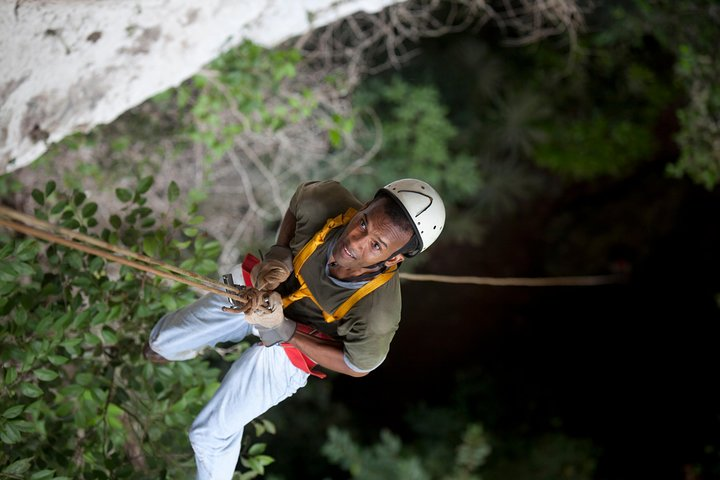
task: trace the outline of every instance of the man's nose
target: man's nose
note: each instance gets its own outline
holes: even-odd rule
[[[349,236],[348,241],[349,246],[354,250],[358,251],[361,250],[362,244],[366,234],[359,229],[357,229]]]

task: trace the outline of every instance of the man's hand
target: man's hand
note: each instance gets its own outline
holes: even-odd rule
[[[254,267],[251,272],[251,278],[254,287],[260,290],[274,290],[283,282],[288,279],[293,269],[292,262],[292,253],[289,247],[278,245],[273,245],[265,256],[265,259]]]
[[[275,328],[283,322],[284,318],[282,303],[282,299],[279,293],[275,292],[261,292],[263,296],[262,300],[257,307],[246,313],[245,320],[249,323],[258,326],[268,328]]]
[[[295,322],[284,317],[282,302],[282,298],[278,292],[263,292],[263,298],[258,307],[250,311],[245,314],[245,320],[256,327],[259,337],[265,346],[270,346],[287,341],[294,335],[296,326]]]
[[[268,293],[252,288],[242,288],[237,295],[245,298],[245,304],[230,302],[237,306],[233,307],[223,307],[222,310],[229,313],[242,313],[246,314],[257,309],[265,302]]]

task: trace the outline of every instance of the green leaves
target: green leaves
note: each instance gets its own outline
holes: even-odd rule
[[[50,370],[46,368],[40,368],[33,371],[34,375],[40,380],[46,382],[54,380],[59,377],[57,371]]]
[[[46,183],[45,190],[45,196],[48,197],[55,191],[56,187],[56,182],[51,180]]]
[[[38,386],[32,383],[26,382],[22,382],[20,385],[20,392],[24,395],[30,398],[36,398],[42,396],[43,392]]]
[[[7,419],[12,419],[18,416],[23,412],[24,406],[22,405],[16,405],[9,408],[3,412],[2,416]]]
[[[110,216],[109,221],[110,223],[116,230],[120,228],[122,224],[122,220],[121,219],[118,215],[114,214]]]
[[[296,66],[301,58],[296,50],[269,50],[247,41],[214,60],[209,67],[213,71],[212,80],[199,74],[175,90],[176,108],[183,113],[179,117],[188,119],[184,133],[187,139],[204,147],[207,153],[207,162],[211,163],[220,158],[235,145],[235,137],[244,132],[276,131],[309,116],[317,107],[317,100],[295,92],[288,93],[289,88],[280,88],[296,75]]]
[[[125,203],[130,201],[133,197],[132,192],[124,188],[118,188],[115,190],[116,196],[120,201]]]
[[[180,191],[178,186],[176,182],[172,180],[168,188],[167,195],[168,200],[172,203],[173,202],[179,197]]]
[[[41,191],[37,189],[33,189],[31,195],[36,202],[40,205],[44,205],[45,201],[45,195]]]
[[[61,246],[52,246],[29,239],[11,238],[0,233],[0,314],[9,319],[3,326],[0,376],[0,441],[12,446],[4,457],[0,451],[0,478],[46,479],[93,478],[182,478],[188,475],[193,458],[185,434],[195,415],[217,389],[219,372],[202,359],[159,367],[146,362],[141,353],[153,323],[168,311],[183,307],[198,296],[184,285],[168,285],[136,269],[109,267],[103,259]],[[184,214],[193,225],[159,216],[147,205],[145,195],[154,185],[154,177],[143,177],[134,188],[117,188],[115,194],[123,203],[121,210],[110,214],[103,238],[127,241],[128,247],[176,265],[186,261],[206,272],[216,274],[219,243],[200,230],[204,219],[193,212]],[[65,193],[49,182],[43,191],[38,190],[33,194],[38,205],[37,214],[93,235],[99,206],[78,190]],[[127,442],[137,436],[141,452],[153,452],[145,472],[136,472],[125,456]],[[272,460],[255,447],[253,464],[261,469]],[[83,462],[67,462],[76,454],[78,438],[82,438]],[[168,188],[168,200],[176,200],[181,193],[174,181]],[[182,229],[194,234],[189,241]]]
[[[11,385],[17,378],[17,370],[11,367],[6,370],[5,375],[4,381],[5,385]]]
[[[0,431],[0,439],[3,443],[11,445],[16,443],[20,441],[21,437],[20,433],[14,427],[9,424],[5,424]]]
[[[140,194],[144,194],[145,193],[150,189],[154,182],[154,177],[150,176],[141,179],[137,186],[136,193]]]
[[[156,257],[159,252],[159,243],[158,239],[154,236],[145,236],[143,239],[143,250],[145,254],[151,257]]]
[[[679,47],[679,56],[676,68],[676,77],[686,86],[689,97],[689,103],[677,112],[681,128],[675,139],[681,148],[681,156],[675,164],[668,166],[667,172],[677,178],[686,175],[695,182],[711,190],[720,183],[720,146],[717,139],[720,135],[720,90],[716,79],[720,76],[720,67],[709,52],[703,52],[701,46],[693,46],[683,43]]]
[[[353,190],[361,192],[363,197],[372,197],[378,186],[399,178],[422,178],[443,193],[444,200],[448,203],[472,203],[472,197],[479,191],[482,184],[481,172],[475,158],[458,153],[452,148],[459,132],[448,117],[448,108],[443,102],[438,89],[432,85],[416,85],[404,80],[398,75],[389,84],[376,81],[367,82],[355,95],[354,106],[357,111],[372,111],[372,121],[360,136],[361,142],[372,148],[378,134],[382,132],[382,145],[374,161],[376,174],[350,177],[347,182]],[[355,125],[352,121],[334,118],[335,142],[339,141],[341,131],[351,131]],[[461,159],[462,169],[453,169],[453,165]]]
[[[241,456],[241,464],[251,470],[245,473],[241,478],[252,478],[256,475],[265,475],[265,467],[273,463],[274,459],[270,456],[265,454],[267,445],[264,443],[255,443],[248,448],[247,455]],[[272,425],[269,421],[265,420],[253,422],[257,425],[266,422]],[[255,432],[259,436],[265,431],[264,429],[259,433]]]
[[[82,208],[82,217],[87,218],[92,216],[96,213],[98,209],[98,205],[96,203],[92,202],[87,204]]]
[[[1,473],[6,477],[11,478],[22,478],[22,475],[26,473],[30,468],[32,460],[32,457],[27,457],[16,461],[3,469]]]

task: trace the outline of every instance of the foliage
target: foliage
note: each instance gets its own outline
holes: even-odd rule
[[[158,366],[142,359],[142,351],[152,324],[169,309],[178,308],[196,299],[196,294],[184,285],[167,283],[130,268],[107,263],[103,259],[63,247],[2,233],[0,237],[0,358],[0,478],[62,479],[123,478],[141,479],[184,478],[194,465],[186,431],[195,415],[217,388],[219,371],[204,358]],[[83,191],[58,192],[54,182],[32,192],[38,217],[163,260],[205,274],[215,273],[219,244],[199,231],[200,217],[177,212],[171,216],[158,214],[148,207],[146,195],[155,180],[145,176],[134,189],[116,188],[116,196],[123,206],[108,218],[108,227],[98,232],[97,206]],[[260,472],[267,461],[260,446],[251,446],[245,461],[254,472]],[[173,182],[167,193],[170,202],[178,199],[180,191]]]
[[[640,126],[625,120],[611,121],[604,115],[597,115],[589,118],[572,121],[565,119],[569,123],[554,122],[546,128],[550,140],[538,147],[534,159],[539,165],[577,180],[585,180],[604,175],[619,176],[626,174],[631,167],[648,159],[652,151],[653,139],[648,126]]]
[[[189,140],[205,145],[209,151],[208,161],[217,160],[235,144],[235,137],[242,133],[268,131],[276,132],[290,123],[297,123],[309,117],[317,106],[317,101],[309,89],[298,92],[283,89],[283,83],[296,76],[296,66],[300,59],[298,51],[278,49],[272,50],[265,49],[249,41],[245,42],[217,58],[208,67],[177,88],[155,97],[155,101],[178,111],[179,117],[184,119],[185,128],[184,133]]]
[[[101,205],[107,203],[116,185],[125,184],[135,177],[153,175],[157,181],[147,196],[150,206],[161,206],[159,201],[170,180],[176,181],[191,203],[198,203],[200,211],[207,214],[205,229],[221,242],[223,248],[219,261],[224,267],[233,264],[247,250],[262,246],[271,241],[289,199],[300,181],[316,178],[329,178],[344,171],[347,165],[363,153],[349,147],[354,124],[347,107],[350,102],[323,83],[309,81],[300,69],[300,54],[292,48],[267,49],[246,41],[222,55],[191,78],[132,109],[108,125],[95,128],[88,134],[76,134],[55,146],[27,172],[19,172],[25,185],[32,185],[36,178],[52,178],[68,187],[91,192]]]
[[[542,126],[550,116],[550,111],[548,103],[541,95],[530,90],[514,89],[500,90],[494,100],[493,108],[489,109],[487,123],[487,130],[491,133],[487,139],[489,149],[495,158],[501,158],[511,161],[530,157],[535,151],[537,145],[544,141],[547,135]]]
[[[539,56],[542,77],[537,80],[546,90],[557,92],[552,97],[554,114],[546,124],[547,140],[540,145],[532,158],[537,164],[573,180],[587,180],[603,176],[625,177],[645,162],[652,160],[660,145],[655,133],[661,115],[676,94],[669,73],[653,63],[653,56],[644,54],[649,50],[662,55],[653,44],[640,46],[607,44],[602,32],[582,39],[583,47],[573,59],[574,63],[568,76],[548,75],[543,67],[557,68],[557,59],[552,60]],[[554,54],[547,52],[546,57]]]
[[[15,178],[10,175],[2,175],[0,178],[0,198],[6,198],[15,193],[21,190],[22,186]]]
[[[404,450],[401,439],[387,430],[380,431],[380,442],[367,447],[359,445],[355,442],[347,431],[332,427],[328,431],[328,440],[322,448],[322,453],[330,462],[339,466],[351,474],[351,478],[359,480],[385,478],[396,478],[422,480],[435,478],[445,480],[480,480],[477,471],[486,461],[491,449],[482,427],[477,424],[469,424],[466,429],[461,442],[456,448],[454,459],[447,458],[442,471],[434,471],[426,461],[426,456]]]
[[[596,450],[590,441],[574,439],[562,434],[547,434],[537,438],[518,440],[513,447],[515,451],[511,453],[505,452],[493,465],[488,465],[486,480],[502,480],[510,478],[529,480],[561,479],[566,480],[590,480],[594,478],[596,467]]]
[[[426,43],[424,50],[428,55],[401,73],[406,78],[419,77],[439,87],[453,123],[459,133],[454,144],[469,155],[495,163],[530,161],[571,181],[584,181],[602,177],[625,177],[647,162],[673,154],[672,135],[677,127],[671,113],[678,108],[679,131],[675,139],[681,151],[679,160],[668,169],[675,176],[685,175],[710,188],[716,181],[718,166],[718,62],[716,48],[720,19],[715,1],[634,0],[630,2],[612,1],[598,5],[587,15],[588,31],[579,36],[577,46],[570,52],[563,46],[545,42],[499,53],[491,37],[460,36]],[[482,202],[493,202],[494,194],[502,194],[498,206],[520,196],[511,192],[512,184],[485,197]],[[489,181],[486,169],[481,165],[484,181]]]
[[[720,76],[720,62],[712,57],[716,55],[697,53],[690,45],[681,45],[679,51],[680,56],[676,68],[676,76],[687,86],[689,99],[688,104],[677,112],[681,129],[675,138],[681,149],[681,155],[678,161],[667,170],[676,178],[685,174],[697,183],[711,189],[720,182],[720,85],[717,80]]]
[[[358,109],[371,108],[377,111],[382,121],[383,146],[372,164],[374,168],[372,174],[358,182],[358,187],[366,197],[373,194],[377,187],[395,179],[409,177],[422,178],[443,193],[444,199],[451,203],[461,201],[474,193],[481,184],[480,174],[474,160],[470,156],[452,151],[450,143],[458,133],[447,117],[447,109],[443,104],[436,88],[430,85],[414,85],[396,76],[391,79],[388,85],[383,85],[376,81],[370,81],[355,96],[355,104]]]
[[[457,209],[474,205],[473,199],[482,186],[483,181],[477,160],[463,151],[452,148],[458,132],[448,118],[448,110],[441,97],[437,88],[430,84],[418,85],[408,82],[397,75],[388,80],[375,79],[367,82],[354,94],[353,103],[356,112],[375,111],[380,123],[379,127],[368,127],[368,136],[374,136],[380,130],[382,137],[382,145],[377,154],[367,166],[344,180],[351,190],[358,193],[360,198],[371,198],[379,187],[399,178],[419,178],[428,182],[442,194],[448,213],[445,235],[455,238],[477,239],[482,228],[475,222],[460,222],[454,213]],[[360,141],[370,141],[361,137]]]
[[[609,13],[599,36],[613,48],[624,45],[640,46],[648,37],[658,43],[672,58],[674,65],[674,81],[685,97],[682,105],[676,110],[680,126],[675,138],[680,150],[680,158],[667,168],[672,176],[678,177],[686,175],[695,182],[710,189],[720,182],[720,146],[717,140],[720,127],[720,89],[717,80],[720,75],[717,47],[720,28],[720,17],[715,0],[634,0],[630,2],[616,2],[604,9]]]

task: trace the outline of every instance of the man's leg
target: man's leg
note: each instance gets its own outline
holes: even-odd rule
[[[221,307],[230,306],[226,298],[216,294],[207,294],[189,306],[167,314],[160,319],[150,333],[149,346],[152,351],[168,360],[185,360],[193,358],[204,348],[222,342],[238,342],[251,333],[252,326],[246,323],[244,314],[223,312]]]
[[[195,452],[199,480],[227,480],[231,479],[239,457],[241,440],[244,426],[273,406],[292,395],[306,384],[309,375],[291,364],[282,347],[278,346],[268,347],[257,345],[247,350],[233,365],[226,375],[216,393],[194,421],[190,431],[190,440]]]

